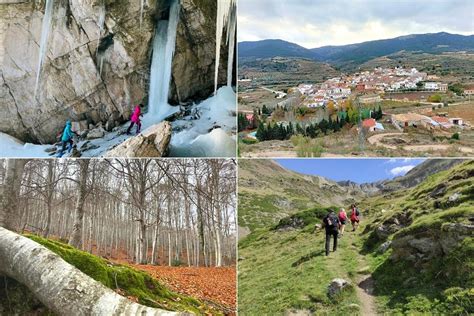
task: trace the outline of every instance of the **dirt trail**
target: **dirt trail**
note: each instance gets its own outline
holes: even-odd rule
[[[244,158],[294,158],[298,157],[296,151],[272,150],[274,151],[251,152],[243,153],[242,156]]]
[[[432,151],[436,152],[439,151],[447,151],[451,149],[456,149],[463,153],[474,153],[474,151],[471,147],[453,145],[441,144],[429,144],[425,145],[409,145],[401,146],[402,149],[406,151],[418,152],[423,151],[421,152]],[[399,136],[403,136],[403,133],[384,133],[378,134],[372,136],[367,139],[370,144],[379,146],[394,150],[398,148],[398,147],[394,145],[390,145],[382,142],[382,138],[383,139],[387,137]]]
[[[361,275],[351,279],[348,275],[347,271],[345,271],[343,261],[344,252],[352,252],[356,253],[359,268],[360,267],[365,267],[366,263],[363,255],[360,254],[359,249],[354,243],[353,236],[350,235],[354,232],[346,232],[342,238],[338,242],[338,249],[335,253],[331,251],[328,257],[328,263],[333,269],[339,277],[355,282],[355,288],[357,297],[360,303],[360,315],[366,316],[377,315],[377,310],[374,295],[373,297],[374,286],[374,282],[370,274]],[[347,238],[351,241],[343,243],[343,238]]]
[[[371,274],[361,274],[356,280],[357,286],[355,287],[358,298],[361,304],[361,307],[360,311],[362,315],[377,315],[377,310],[374,295],[373,297],[374,287],[374,281]],[[357,250],[357,257],[360,267],[364,268],[366,263],[364,256],[360,254],[358,247],[355,245],[353,240],[351,240],[351,249]],[[359,273],[364,271],[363,270],[359,270]]]
[[[377,315],[376,310],[373,294],[374,284],[373,280],[370,274],[360,279],[356,287],[356,291],[358,298],[361,303],[361,307],[360,311],[362,315]]]

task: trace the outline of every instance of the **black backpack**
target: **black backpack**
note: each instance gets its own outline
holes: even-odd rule
[[[336,215],[331,213],[332,214],[328,214],[327,219],[327,224],[329,228],[334,228],[338,227],[338,223],[339,221]]]

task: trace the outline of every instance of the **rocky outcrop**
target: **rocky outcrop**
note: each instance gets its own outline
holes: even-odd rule
[[[171,124],[165,121],[149,128],[142,133],[134,137],[130,138],[113,149],[107,152],[104,156],[109,157],[151,157],[149,158],[166,156],[171,137]]]
[[[54,4],[52,22],[45,61],[42,67],[38,92],[35,97],[35,87],[39,48],[45,1],[14,1],[0,2],[0,131],[29,142],[52,143],[67,119],[96,125],[101,123],[110,130],[129,118],[134,104],[141,102],[146,104],[150,69],[151,45],[155,30],[156,20],[166,16],[167,4],[166,0],[146,1],[141,14],[140,1],[115,1],[111,0],[71,1],[56,0]],[[177,36],[177,44],[173,67],[170,100],[175,104],[208,97],[212,93],[214,84],[215,20],[217,1],[181,0],[181,10]],[[105,4],[105,21],[101,32],[100,14],[101,4]],[[225,83],[225,71],[226,63],[222,63],[220,83]],[[226,60],[227,49],[222,49],[222,59]]]
[[[397,213],[391,217],[387,219],[380,225],[376,227],[375,233],[379,240],[384,240],[390,235],[411,224],[412,223],[411,214],[410,210],[405,212]]]
[[[394,239],[391,245],[393,250],[391,258],[396,261],[399,260],[407,260],[413,262],[417,266],[422,266],[430,262],[434,258],[446,255],[455,249],[459,245],[461,241],[467,237],[474,237],[474,225],[462,223],[446,223],[442,225],[440,230],[433,230],[428,228],[421,232],[417,232],[416,239],[411,233]]]

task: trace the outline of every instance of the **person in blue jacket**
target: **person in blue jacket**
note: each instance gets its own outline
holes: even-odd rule
[[[58,153],[58,157],[62,157],[66,148],[67,145],[68,147],[68,152],[70,153],[72,149],[73,145],[73,138],[74,134],[78,135],[73,131],[72,130],[72,125],[70,120],[68,120],[63,131],[61,138],[61,143],[62,143],[60,152]]]

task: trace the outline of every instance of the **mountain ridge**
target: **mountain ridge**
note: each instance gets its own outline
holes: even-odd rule
[[[328,45],[316,48],[306,48],[297,44],[279,39],[270,39],[259,41],[246,41],[238,43],[239,53],[239,58],[262,58],[285,57],[296,57],[307,58],[322,62],[329,62],[335,64],[355,63],[359,64],[375,58],[392,54],[402,51],[413,52],[420,52],[436,54],[441,54],[447,52],[456,52],[465,51],[474,52],[474,35],[463,35],[444,32],[438,32],[439,33],[412,34],[386,39],[376,40],[344,45]]]

